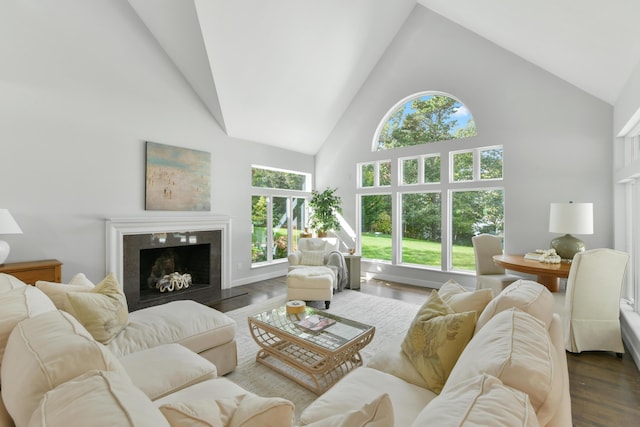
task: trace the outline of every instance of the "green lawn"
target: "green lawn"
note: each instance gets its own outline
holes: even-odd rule
[[[403,244],[403,263],[437,267],[441,267],[441,244],[415,239],[404,239]],[[362,235],[361,245],[363,258],[391,261],[392,257],[391,250],[391,235],[367,233]],[[475,259],[472,246],[453,245],[453,265],[456,270],[464,270],[475,271]],[[264,242],[266,232],[263,227],[255,227],[254,234],[254,238],[257,238],[257,242]],[[266,260],[266,255],[262,253],[259,257],[254,255],[253,262],[257,262]],[[276,234],[276,239],[287,234],[286,229],[280,229]],[[296,239],[299,232],[296,229]],[[281,250],[287,251],[286,246]],[[278,255],[279,258],[287,256]]]
[[[403,239],[403,262],[406,263],[438,267],[441,265],[441,245],[437,243],[414,239]],[[382,234],[365,233],[361,237],[362,258],[367,258],[391,261],[391,236]],[[453,245],[453,265],[456,270],[466,270],[475,271],[475,259],[472,246]]]

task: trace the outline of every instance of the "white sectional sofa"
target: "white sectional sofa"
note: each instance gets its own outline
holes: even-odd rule
[[[163,344],[178,343],[211,361],[217,368],[218,375],[222,376],[232,371],[237,365],[237,348],[235,338],[235,322],[224,314],[191,300],[179,300],[135,311],[129,313],[126,327],[105,345],[118,357]],[[49,297],[57,309],[69,311],[66,295],[70,292],[89,292],[96,288],[83,274],[78,274],[71,279],[69,284],[37,281],[35,285]],[[110,279],[115,281],[115,277],[109,275],[105,280]]]
[[[567,364],[560,318],[553,313],[554,298],[545,287],[537,283],[521,280],[509,286],[495,298],[491,298],[490,290],[467,292],[453,281],[445,284],[437,294],[457,313],[475,310],[480,313],[472,336],[453,365],[440,394],[436,394],[401,347],[405,337],[400,337],[374,356],[365,367],[357,368],[322,395],[302,412],[300,426],[326,427],[340,425],[346,414],[360,417],[375,426],[418,427],[426,425],[443,426],[484,425],[495,427],[533,426],[570,427],[572,423]],[[447,333],[462,333],[459,328]],[[440,367],[440,363],[431,361],[433,366]],[[418,312],[427,317],[424,310]]]
[[[227,341],[231,329],[235,331],[235,322],[228,323],[224,315],[206,307],[187,302],[166,304],[166,317],[162,322],[157,308],[143,315],[132,313],[126,327],[105,345],[97,341],[83,324],[70,314],[57,308],[52,300],[39,288],[27,285],[11,276],[0,274],[0,391],[0,427],[45,426],[157,426],[182,425],[203,418],[216,422],[211,425],[256,427],[293,425],[294,406],[291,402],[278,398],[262,398],[219,376],[217,366],[197,353],[216,358],[215,345],[208,344],[208,329],[220,327],[223,332],[219,341]],[[206,311],[216,313],[212,318],[202,314]],[[234,343],[233,362],[235,367],[235,344],[232,332],[231,337]]]

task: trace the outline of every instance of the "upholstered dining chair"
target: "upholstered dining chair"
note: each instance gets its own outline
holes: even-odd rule
[[[555,298],[560,300],[561,312],[564,327],[565,347],[568,352],[578,353],[585,351],[610,351],[622,355],[624,351],[620,327],[620,299],[623,282],[629,259],[628,253],[606,248],[600,248],[578,253],[574,256],[567,281],[565,293],[554,294]]]
[[[523,278],[516,275],[507,274],[504,268],[494,263],[493,256],[503,254],[501,239],[496,236],[488,234],[481,234],[471,238],[474,250],[476,269],[476,289],[484,289],[489,288],[493,290],[494,296],[498,295],[505,287],[519,279]]]

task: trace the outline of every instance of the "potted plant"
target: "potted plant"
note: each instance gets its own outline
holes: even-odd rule
[[[340,230],[340,224],[336,214],[342,213],[341,202],[341,198],[335,195],[336,188],[328,188],[321,192],[314,190],[312,192],[312,197],[309,202],[309,206],[312,210],[310,217],[310,226],[317,231],[319,237],[324,237],[329,230]]]

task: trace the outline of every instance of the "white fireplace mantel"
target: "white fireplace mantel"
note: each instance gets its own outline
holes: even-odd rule
[[[222,290],[230,288],[230,281],[229,274],[231,270],[231,220],[229,216],[221,215],[210,215],[212,216],[192,217],[111,218],[106,220],[106,262],[107,272],[114,272],[121,284],[123,281],[123,235],[146,234],[168,232],[180,232],[197,231],[220,230],[222,234],[222,250],[221,283]]]

